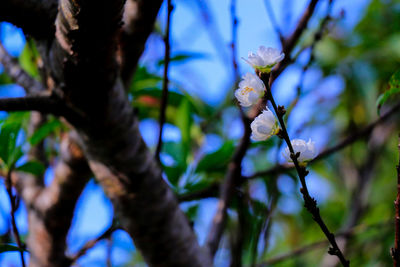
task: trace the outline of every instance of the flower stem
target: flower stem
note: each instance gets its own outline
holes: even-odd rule
[[[265,102],[269,100],[277,116],[279,123],[281,127],[280,136],[286,143],[288,147],[290,152],[290,156],[294,164],[300,180],[302,186],[300,190],[303,196],[305,208],[311,213],[313,219],[319,226],[327,238],[331,245],[328,251],[329,254],[334,255],[338,257],[343,266],[350,266],[350,262],[346,260],[342,252],[336,242],[334,234],[330,232],[328,228],[320,215],[320,212],[315,199],[310,196],[306,183],[305,178],[309,172],[305,167],[299,165],[298,158],[301,153],[295,153],[288,134],[285,123],[283,119],[286,112],[285,108],[282,106],[277,106],[272,94],[269,84],[270,74],[259,73],[259,76],[263,82],[266,88],[266,93],[264,98]]]

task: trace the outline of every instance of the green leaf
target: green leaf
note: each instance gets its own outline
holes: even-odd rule
[[[377,107],[378,113],[379,115],[381,107],[385,104],[388,99],[393,96],[400,93],[400,70],[398,71],[392,75],[389,81],[389,87],[387,91],[386,91],[378,97],[377,103]]]
[[[16,169],[16,170],[28,173],[30,173],[36,176],[41,176],[44,174],[45,170],[45,166],[41,163],[37,161],[29,161],[22,165],[17,168]]]
[[[234,151],[234,145],[233,141],[228,141],[221,146],[221,148],[214,152],[210,154],[205,155],[200,161],[197,166],[196,171],[197,172],[205,172],[218,171],[225,170],[226,167],[231,158]]]
[[[0,74],[0,85],[10,84],[13,83],[13,82],[9,76],[4,72]]]
[[[4,120],[0,124],[0,157],[4,166],[2,167],[10,167],[18,161],[18,160],[23,154],[21,147],[17,145],[17,140],[20,130],[22,129],[23,123],[26,119],[29,113],[16,112],[11,114]]]
[[[177,125],[181,132],[181,141],[183,149],[183,156],[185,163],[189,152],[190,150],[190,144],[191,140],[190,136],[191,128],[193,120],[192,121],[191,111],[192,109],[190,104],[187,98],[184,98],[181,103],[177,111],[175,123]]]
[[[167,176],[169,181],[172,185],[177,186],[179,179],[181,176],[185,171],[187,167],[185,155],[184,150],[182,143],[170,142],[164,142],[163,144],[163,148],[162,152],[167,154],[172,157],[173,161],[174,159],[174,164],[171,166],[164,166],[163,169],[165,172]]]
[[[196,205],[190,206],[185,212],[186,215],[189,220],[194,221],[196,218],[198,213],[199,207],[199,206],[197,203]]]
[[[170,62],[181,63],[183,63],[188,60],[197,59],[202,59],[206,58],[206,55],[202,53],[190,52],[181,52],[174,55],[170,58]],[[164,65],[165,61],[166,60],[162,59],[158,61],[157,66],[161,66]]]
[[[24,48],[19,57],[19,62],[22,68],[29,74],[33,77],[37,78],[39,75],[37,64],[37,62],[39,58],[39,54],[33,41],[34,40],[28,39],[26,43]]]
[[[20,248],[14,245],[8,244],[0,244],[0,253],[4,252],[21,251],[21,250],[24,251],[28,251],[26,250],[20,249]]]
[[[140,90],[152,88],[152,89],[161,87],[160,86],[160,82],[163,80],[161,76],[150,73],[145,66],[140,66],[136,71],[132,82],[130,88],[130,92],[134,94],[135,96],[135,92]]]
[[[36,145],[42,141],[42,140],[58,129],[62,126],[62,124],[59,120],[55,119],[53,119],[44,124],[32,134],[32,135],[29,139],[29,143],[32,145]]]

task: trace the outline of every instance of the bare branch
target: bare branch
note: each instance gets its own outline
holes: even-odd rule
[[[27,94],[35,93],[45,91],[45,89],[41,83],[33,78],[21,68],[17,61],[10,55],[8,53],[2,44],[0,42],[0,61],[4,68],[5,72],[9,75],[11,79],[24,88]]]
[[[30,252],[30,266],[71,266],[70,259],[66,257],[65,253],[66,245],[66,237],[71,224],[76,203],[80,195],[90,178],[91,173],[86,160],[80,147],[77,143],[76,134],[72,132],[62,137],[60,153],[60,157],[55,167],[55,172],[53,181],[49,186],[39,191],[30,192],[28,187],[24,185],[24,177],[20,179],[23,196],[28,208],[29,234],[27,242]]]
[[[55,30],[54,23],[55,18],[56,18],[58,2],[57,0],[0,0],[0,21],[7,21],[23,29],[25,33],[30,35],[38,39],[46,39],[53,38]]]
[[[283,47],[285,44],[285,39],[279,26],[276,19],[273,9],[271,5],[271,0],[264,0],[264,4],[266,9],[271,23],[274,30],[278,36],[280,41]]]
[[[228,169],[223,182],[220,187],[220,194],[216,212],[213,218],[210,230],[207,236],[206,245],[213,258],[217,250],[225,228],[228,208],[235,192],[235,188],[239,185],[241,177],[241,169],[242,162],[250,143],[250,138],[251,132],[249,119],[245,115],[241,107],[239,105],[239,109],[244,128],[244,134],[228,166]],[[238,21],[236,15],[236,1],[232,0],[230,7],[232,26],[232,40],[231,44],[232,54],[232,64],[235,81],[236,82],[238,78],[238,68],[236,60],[236,50],[237,28]]]
[[[290,152],[290,156],[294,164],[300,180],[302,188],[300,190],[301,194],[302,193],[305,204],[304,205],[311,215],[313,219],[319,226],[332,246],[329,250],[328,253],[332,255],[336,255],[340,260],[343,266],[349,266],[350,262],[346,260],[336,241],[333,233],[331,233],[320,215],[320,212],[315,199],[310,196],[305,179],[309,172],[307,171],[305,167],[301,167],[297,159],[299,154],[296,154],[292,146],[290,138],[286,129],[286,126],[283,117],[286,111],[283,106],[277,106],[271,92],[270,83],[270,75],[261,73],[259,75],[265,86],[266,90],[265,99],[269,100],[278,118],[279,123],[281,128],[280,133],[281,138],[285,141],[287,145]]]
[[[16,197],[13,195],[12,190],[12,183],[11,178],[12,168],[10,168],[7,173],[6,182],[5,180],[6,190],[9,198],[11,209],[10,214],[11,212],[11,220],[14,237],[18,246],[22,265],[23,267],[27,266],[25,264],[23,253],[24,253],[24,246],[22,243],[19,232],[16,222],[15,218],[16,206],[16,202],[15,204]]]
[[[214,183],[204,188],[197,191],[184,194],[178,196],[178,201],[181,202],[185,202],[190,201],[207,198],[213,197],[217,197],[219,192],[220,184],[218,183]]]
[[[53,97],[49,96],[42,96],[31,96],[11,98],[0,98],[0,111],[39,111],[45,113],[60,114],[60,109],[59,102],[54,99]]]
[[[120,37],[120,47],[121,69],[121,77],[125,87],[128,89],[133,75],[136,69],[140,57],[144,50],[146,41],[153,30],[154,25],[158,11],[162,3],[162,0],[126,0],[125,9],[123,20],[124,20],[124,25]]]
[[[81,257],[87,253],[87,251],[94,247],[98,242],[102,240],[107,239],[113,234],[113,232],[119,229],[121,229],[113,223],[105,232],[96,238],[87,242],[75,255],[71,257],[71,261],[72,265],[74,263]]]
[[[321,240],[298,248],[286,253],[277,256],[269,259],[262,263],[257,265],[257,267],[265,267],[273,265],[281,262],[287,260],[289,260],[320,248],[326,248],[329,242],[326,240]],[[341,237],[345,237],[349,235],[352,235],[364,232],[371,229],[376,228],[386,227],[390,224],[387,221],[382,223],[378,223],[369,225],[358,225],[351,228],[345,231],[338,232],[336,236]]]
[[[163,128],[166,118],[166,111],[168,103],[168,87],[169,81],[168,74],[170,59],[170,35],[171,15],[173,10],[173,6],[171,0],[167,0],[167,15],[166,30],[164,38],[165,49],[164,64],[163,84],[160,110],[159,121],[159,132],[158,141],[155,154],[157,159],[160,163],[160,155],[162,147],[162,140]]]
[[[373,130],[375,128],[385,122],[400,110],[400,103],[397,103],[378,119],[364,127],[364,128],[353,131],[353,133],[335,145],[324,150],[315,158],[309,163],[311,164],[321,160],[339,151],[352,144],[356,141],[362,138],[368,138]],[[259,177],[272,175],[277,173],[281,173],[292,169],[295,167],[292,165],[278,165],[266,170],[258,172],[243,178],[248,179],[253,179]]]
[[[309,4],[298,23],[294,31],[289,37],[285,39],[283,48],[282,49],[285,54],[285,58],[278,64],[271,74],[270,86],[273,82],[287,66],[291,62],[291,58],[290,54],[300,38],[302,34],[307,28],[308,22],[312,16],[314,12],[316,6],[319,0],[310,0]]]
[[[399,162],[396,168],[397,170],[397,196],[395,202],[394,201],[396,213],[395,214],[395,241],[394,248],[392,248],[391,252],[393,260],[393,266],[396,267],[400,266],[400,134],[399,137],[399,141],[398,145],[399,155]]]
[[[231,47],[231,51],[232,63],[233,73],[235,84],[235,88],[240,77],[240,73],[239,68],[237,62],[237,35],[238,19],[236,13],[236,0],[231,0],[230,7],[231,25],[232,31],[231,36],[232,34]]]
[[[228,166],[228,170],[223,183],[221,184],[219,201],[218,201],[216,214],[214,215],[212,223],[211,228],[208,234],[206,243],[212,256],[214,256],[216,252],[225,227],[228,207],[234,194],[236,186],[239,184],[241,176],[241,164],[244,157],[249,146],[250,142],[250,135],[251,133],[250,124],[246,118],[245,129],[244,134],[235,152],[231,161]]]

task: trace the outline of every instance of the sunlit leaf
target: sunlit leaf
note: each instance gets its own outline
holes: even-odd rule
[[[206,58],[206,55],[202,53],[188,52],[179,52],[181,53],[177,53],[170,58],[170,62],[177,63],[183,63],[187,61],[188,60],[198,59],[202,59]],[[162,60],[158,61],[157,65],[160,66],[164,65],[165,61],[164,59],[160,59]]]
[[[28,39],[26,44],[24,48],[19,57],[19,62],[22,68],[29,74],[33,77],[39,77],[38,66],[37,68],[37,63],[39,59],[39,54],[33,41],[34,40]]]
[[[197,172],[204,172],[217,171],[224,170],[226,167],[232,156],[235,147],[233,142],[232,141],[228,141],[221,146],[221,148],[214,152],[210,154],[205,155],[200,161],[197,166],[196,171]]]
[[[33,134],[29,139],[29,141],[31,145],[35,145],[39,143],[45,138],[53,132],[58,129],[62,126],[62,124],[59,120],[55,119],[49,121],[43,125],[37,130],[33,133]]]
[[[391,97],[400,93],[400,70],[399,70],[390,77],[388,89],[382,94],[379,97],[377,101],[377,105],[378,115],[379,113],[381,108],[386,102]]]
[[[37,161],[30,161],[16,168],[16,170],[28,173],[30,173],[36,176],[42,176],[45,171],[45,166],[41,163]]]

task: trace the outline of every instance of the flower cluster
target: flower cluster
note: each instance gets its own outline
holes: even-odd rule
[[[242,107],[249,107],[257,103],[259,99],[263,97],[265,90],[264,84],[257,75],[250,73],[246,73],[239,84],[239,88],[235,92],[235,96]],[[250,125],[252,132],[251,138],[255,141],[264,141],[274,135],[278,134],[280,130],[275,116],[267,107],[259,114]],[[252,52],[249,52],[248,59],[243,59],[257,71],[264,73],[269,73],[276,64],[283,60],[284,54],[277,49],[260,46],[256,54]],[[301,139],[295,139],[290,142],[296,155],[299,151],[300,155],[297,159],[301,165],[305,165],[316,156],[316,151],[314,143],[310,140],[307,142]],[[288,162],[293,162],[288,146],[284,151],[283,155]]]

